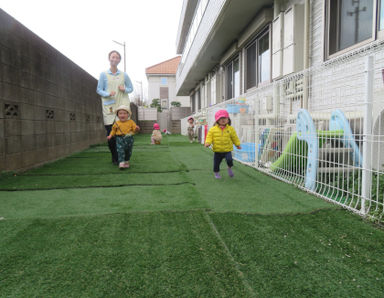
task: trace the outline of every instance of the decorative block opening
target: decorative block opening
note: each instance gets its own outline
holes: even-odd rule
[[[54,119],[54,111],[52,110],[46,110],[46,119]]]
[[[5,103],[4,106],[4,113],[7,118],[16,118],[18,117],[20,112],[19,110],[19,106],[15,104],[9,104]]]

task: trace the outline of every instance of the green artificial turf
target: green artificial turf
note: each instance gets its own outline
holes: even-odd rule
[[[0,197],[1,195],[1,191],[28,190],[57,189],[102,187],[121,186],[138,186],[156,186],[169,185],[192,184],[191,180],[187,177],[185,172],[171,172],[164,175],[164,173],[137,173],[133,174],[129,171],[119,172],[114,173],[89,175],[86,174],[74,175],[69,174],[65,175],[34,174],[36,175],[9,175],[3,178],[0,187]]]
[[[210,214],[211,217],[228,248],[239,264],[246,278],[260,297],[382,297],[384,292],[384,232],[363,222],[360,218],[343,210],[325,210],[310,214],[302,214],[283,216],[272,215],[264,216],[257,215],[223,214]]]
[[[14,231],[18,222],[1,222],[1,236],[6,235],[6,240],[2,240],[0,246],[0,295],[7,297],[30,297],[34,296],[47,297],[152,297],[188,296],[213,297],[246,297],[248,294],[242,283],[242,279],[218,240],[210,229],[202,214],[198,212],[176,213],[153,213],[121,214],[48,220],[37,219],[21,222],[19,232]]]
[[[63,175],[74,174],[100,174],[115,173],[119,169],[114,165],[112,164],[110,154],[107,152],[86,152],[75,155],[41,167],[28,171],[28,175],[45,174]],[[131,161],[131,168],[123,172],[151,172],[156,173],[160,172],[177,171],[181,170],[180,164],[175,163],[169,150],[156,150],[152,149],[148,150],[141,150],[134,147],[133,154]]]
[[[178,159],[188,169],[190,169],[189,176],[196,185],[196,188],[211,209],[220,212],[225,212],[229,211],[262,213],[262,214],[307,212],[323,208],[335,208],[335,206],[313,196],[299,190],[293,186],[274,179],[236,162],[233,170],[235,174],[235,178],[229,178],[227,172],[225,162],[221,163],[221,173],[224,179],[216,180],[213,175],[213,155],[210,150],[202,147],[185,146],[183,147],[171,148],[174,157]]]
[[[223,161],[221,181],[214,179],[212,171],[213,153],[197,143],[190,144],[186,137],[177,135],[165,136],[160,146],[150,145],[150,135],[136,135],[130,170],[121,171],[111,163],[108,148],[102,144],[53,163],[22,173],[0,175],[0,297],[110,297],[304,297],[382,297],[384,290],[384,231],[363,221],[360,217],[250,168],[235,162],[235,178],[229,178]]]
[[[186,184],[181,185],[163,186],[144,186],[110,187],[91,189],[73,189],[6,192],[0,191],[0,201],[1,207],[0,216],[5,218],[6,220],[14,218],[39,218],[68,216],[90,214],[104,214],[128,212],[156,211],[163,210],[187,210],[204,209],[207,207],[205,202],[201,200],[193,185]]]

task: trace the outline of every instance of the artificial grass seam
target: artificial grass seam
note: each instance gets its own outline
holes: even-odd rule
[[[240,270],[239,266],[239,263],[235,260],[230,251],[228,247],[221,236],[211,218],[208,213],[204,210],[204,217],[212,230],[217,239],[224,249],[225,253],[233,264],[234,268],[243,284],[243,285],[247,290],[252,297],[256,297],[256,295],[253,289],[249,284],[246,279],[245,280],[244,273]]]
[[[248,212],[244,212],[238,211],[240,212],[232,211],[214,211],[210,209],[206,209],[206,211],[210,214],[230,214],[247,215],[251,216],[270,217],[275,216],[279,217],[280,216],[290,217],[303,215],[307,215],[314,214],[324,211],[341,210],[345,210],[345,208],[339,207],[341,208],[337,208],[331,207],[333,208],[320,208],[312,210],[305,212],[295,212],[289,213],[291,212],[275,213],[268,213]]]
[[[43,188],[34,188],[14,189],[9,189],[3,188],[5,189],[0,189],[0,192],[6,192],[27,191],[36,191],[51,190],[72,189],[83,189],[104,188],[115,188],[120,187],[141,186],[171,186],[188,184],[195,185],[195,183],[191,182],[179,182],[177,183],[171,183],[167,184],[163,183],[157,184],[129,184],[109,185],[85,186],[80,186],[70,187],[72,186],[64,187]]]
[[[73,173],[53,174],[27,174],[15,175],[18,176],[45,176],[90,176],[111,175],[119,175],[124,174],[120,171],[109,172],[97,173],[91,174],[93,173]],[[188,172],[188,170],[180,169],[182,170],[157,171],[146,172],[134,171],[130,171],[132,170],[125,171],[126,174],[130,173],[135,174],[160,174],[173,173],[177,173]]]
[[[194,208],[196,209],[182,210],[176,210],[171,209],[165,210],[140,210],[120,212],[93,213],[85,213],[77,214],[63,215],[47,216],[25,217],[14,217],[9,219],[5,218],[0,220],[0,225],[2,221],[3,222],[15,221],[44,220],[49,220],[73,218],[101,217],[102,216],[125,215],[129,215],[134,214],[143,215],[159,213],[165,213],[163,214],[172,213],[188,213],[205,212],[207,208]]]

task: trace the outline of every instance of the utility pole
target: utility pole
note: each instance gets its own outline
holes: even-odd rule
[[[140,95],[140,100],[142,103],[143,106],[144,104],[143,89],[143,85],[142,81],[136,81],[136,83],[140,84],[141,88]]]
[[[126,71],[126,45],[125,40],[123,43],[115,41],[116,40],[111,40],[117,44],[119,44],[121,47],[122,45],[124,50],[123,55],[124,71],[125,73]]]

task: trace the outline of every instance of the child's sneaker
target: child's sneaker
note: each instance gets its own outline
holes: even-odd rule
[[[124,168],[129,168],[130,166],[129,161],[125,161],[124,166]]]
[[[216,179],[221,179],[221,177],[219,173],[220,172],[215,172],[214,175]]]
[[[231,178],[234,177],[234,174],[231,168],[228,168],[228,174]]]
[[[124,162],[120,162],[119,165],[119,169],[122,170],[125,168],[125,163]]]

